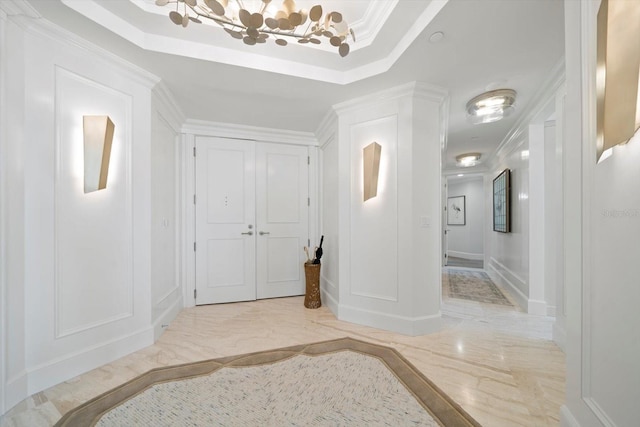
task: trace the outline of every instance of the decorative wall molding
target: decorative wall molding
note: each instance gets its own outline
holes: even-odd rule
[[[267,142],[288,144],[314,146],[318,146],[318,141],[313,133],[309,132],[302,132],[270,128],[232,124],[226,123],[187,119],[181,130],[182,132],[199,136],[210,136],[234,139],[249,140],[260,142]]]
[[[134,269],[133,264],[133,249],[132,162],[131,144],[132,138],[132,100],[130,96],[121,92],[56,65],[55,70],[55,99],[53,115],[55,122],[55,146],[54,225],[54,287],[55,291],[54,306],[54,322],[55,338],[59,339],[64,337],[128,318],[133,316]],[[66,206],[61,200],[65,194],[74,193],[66,185],[65,173],[70,176],[73,172],[73,165],[66,165],[63,171],[63,151],[72,152],[68,141],[63,140],[66,132],[72,133],[71,125],[65,122],[65,111],[92,111],[96,107],[91,106],[86,94],[82,102],[87,105],[69,105],[68,99],[73,91],[64,81],[78,83],[86,88],[102,93],[123,106],[126,110],[115,112],[125,120],[116,120],[119,130],[117,134],[120,138],[117,142],[125,145],[121,149],[123,162],[119,166],[122,170],[121,174],[124,179],[122,200],[124,200],[121,213],[126,219],[125,229],[127,234],[127,242],[126,253],[120,254],[125,261],[127,281],[127,300],[121,310],[106,317],[71,327],[65,327],[64,315],[69,312],[68,307],[64,307],[63,287],[66,282],[61,259],[66,257],[61,254],[62,239],[61,232],[63,219],[66,215],[61,212]],[[100,195],[94,195],[93,199],[100,200]],[[94,225],[100,228],[100,223]],[[102,191],[113,191],[106,189]]]
[[[322,149],[333,141],[337,132],[338,126],[338,117],[336,113],[333,109],[329,109],[320,123],[315,133],[315,136],[319,142],[320,149]]]

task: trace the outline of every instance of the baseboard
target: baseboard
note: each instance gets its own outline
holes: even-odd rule
[[[579,422],[577,420],[573,415],[566,405],[562,405],[560,412],[560,425],[563,427],[581,427]]]
[[[153,330],[150,326],[131,334],[111,341],[44,364],[28,370],[28,379],[27,396],[34,394],[52,386],[111,362],[136,351],[153,344]]]
[[[473,253],[462,252],[458,251],[448,250],[447,252],[447,256],[450,257],[454,257],[466,259],[471,260],[484,260],[484,254],[480,253],[481,254]]]
[[[5,391],[4,414],[10,410],[16,405],[29,396],[28,389],[27,371],[23,371],[7,380]]]
[[[527,304],[527,313],[530,314],[543,316],[547,316],[547,305],[545,301],[538,300],[528,299]]]
[[[339,308],[338,301],[328,292],[323,289],[321,289],[321,301],[323,305],[325,305],[338,319],[338,312]]]
[[[562,351],[566,353],[565,346],[566,348],[566,331],[562,328],[557,325],[557,318],[555,323],[554,321],[554,323],[552,329],[552,336],[553,340],[562,350]]]
[[[157,341],[164,332],[165,328],[174,320],[183,308],[183,303],[182,294],[178,288],[177,298],[156,320],[153,325],[154,337],[154,342]]]
[[[556,306],[552,306],[547,304],[547,306],[546,315],[552,317],[556,317]]]
[[[516,286],[499,271],[495,268],[494,263],[500,265],[503,269],[508,270],[507,268],[498,262],[491,258],[490,262],[486,271],[494,283],[503,286],[515,300],[523,310],[527,311],[529,304],[528,297],[523,294]],[[517,277],[513,272],[511,276]]]
[[[338,319],[357,324],[394,332],[410,336],[424,335],[440,331],[442,328],[442,321],[440,313],[431,316],[409,317],[377,312],[340,304],[338,308]]]

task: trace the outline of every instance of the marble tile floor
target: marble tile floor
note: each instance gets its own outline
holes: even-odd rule
[[[313,310],[303,308],[303,297],[296,297],[241,303],[194,307],[182,311],[155,344],[27,398],[7,413],[0,423],[1,427],[36,427],[53,425],[64,413],[95,396],[152,368],[157,367],[349,336],[362,340],[394,347],[484,426],[559,426],[559,410],[564,401],[565,377],[565,355],[551,340],[552,318],[531,316],[508,307],[447,298],[447,280],[443,280],[443,328],[440,332],[424,336],[412,337],[340,321],[325,307]]]

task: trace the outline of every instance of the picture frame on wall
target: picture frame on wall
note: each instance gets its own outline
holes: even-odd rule
[[[510,193],[511,189],[510,174],[510,170],[505,168],[493,181],[493,230],[497,232],[508,233],[511,231]]]
[[[447,204],[447,225],[466,225],[466,215],[465,196],[457,196],[455,197],[448,197]]]

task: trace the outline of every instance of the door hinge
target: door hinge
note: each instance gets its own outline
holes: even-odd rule
[[[193,156],[196,157],[196,148],[194,145],[193,150]]]
[[[196,249],[196,242],[194,242],[193,247],[195,249],[193,249],[195,253]]]
[[[308,203],[307,205],[309,208],[310,204],[310,198],[307,199]]]
[[[308,239],[308,243],[307,247],[310,247],[310,239]]]
[[[307,164],[310,165],[310,156],[307,156]]]
[[[194,299],[198,298],[197,297],[197,289],[194,289]]]
[[[194,193],[193,198],[193,203],[195,206],[196,202],[196,196]]]

